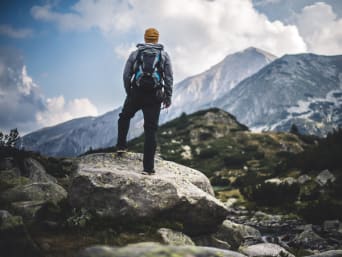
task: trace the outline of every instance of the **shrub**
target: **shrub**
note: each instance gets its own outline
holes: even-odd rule
[[[0,147],[14,147],[16,143],[19,139],[19,133],[17,129],[15,128],[16,129],[12,129],[9,134],[3,134],[0,130]]]
[[[245,198],[258,204],[266,206],[278,206],[296,201],[299,193],[299,188],[298,184],[294,184],[290,185],[286,183],[277,184],[273,183],[264,183],[245,187],[241,191]]]

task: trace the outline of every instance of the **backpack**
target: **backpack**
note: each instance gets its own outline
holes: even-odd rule
[[[153,91],[161,86],[161,69],[160,65],[161,61],[161,50],[153,48],[144,48],[146,49],[139,50],[137,56],[134,66],[135,72],[134,78],[136,86],[144,91]]]

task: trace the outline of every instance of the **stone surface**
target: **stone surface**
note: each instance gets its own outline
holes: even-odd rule
[[[141,222],[141,219],[155,219],[161,217],[174,221],[181,222],[184,226],[184,232],[191,234],[207,233],[214,230],[226,218],[227,210],[223,204],[213,196],[213,190],[207,177],[198,171],[172,162],[156,159],[156,174],[151,176],[141,174],[142,164],[142,154],[127,153],[121,157],[110,153],[108,154],[94,154],[81,157],[76,177],[73,180],[69,192],[70,205],[75,208],[85,208],[101,217],[109,218],[121,222]]]
[[[29,178],[34,182],[50,182],[57,183],[57,179],[52,176],[48,174],[47,173],[43,166],[36,160],[32,158],[26,158],[24,161],[24,167],[26,175]]]
[[[243,254],[231,251],[214,248],[207,247],[189,246],[166,246],[155,243],[148,243],[142,243],[129,245],[125,247],[118,248],[114,247],[102,246],[96,246],[87,248],[79,253],[77,257],[184,257],[246,257]]]
[[[256,229],[252,227],[247,225],[239,224],[233,222],[229,220],[225,220],[218,230],[215,234],[215,237],[220,240],[225,241],[232,246],[233,249],[238,249],[239,246],[243,244],[249,244],[253,243],[253,244],[262,242],[262,240],[260,232]]]
[[[299,176],[297,180],[299,184],[303,184],[311,180],[311,177],[306,174]]]
[[[223,240],[218,239],[213,235],[206,235],[202,236],[194,237],[192,239],[198,247],[199,246],[205,246],[212,247],[216,248],[223,249],[231,250],[233,248],[225,241],[221,241]]]
[[[324,220],[323,227],[324,231],[329,232],[336,232],[338,231],[340,227],[340,223],[339,220],[326,220],[325,222]]]
[[[33,183],[24,185],[20,185],[9,189],[3,192],[0,197],[1,201],[5,202],[11,206],[14,213],[23,216],[24,220],[30,221],[34,219],[37,212],[42,208],[45,203],[50,202],[57,203],[63,199],[67,198],[67,193],[65,189],[57,184],[48,182],[50,183]]]
[[[160,228],[157,232],[158,236],[159,234],[161,238],[163,243],[169,245],[195,245],[191,238],[184,234],[184,233],[172,230],[173,229],[164,228]]]
[[[332,251],[321,252],[321,253],[308,256],[306,257],[342,257],[342,250],[330,250]]]
[[[285,257],[283,256],[290,257],[296,257],[280,246],[276,244],[268,243],[260,243],[262,244],[258,244],[249,246],[244,246],[239,249],[242,253],[248,255],[246,256],[255,257],[265,257],[263,256],[272,257]]]
[[[315,180],[320,186],[324,186],[329,182],[333,183],[336,179],[336,178],[329,170],[325,170],[321,172],[317,175],[317,176]]]
[[[292,243],[298,247],[302,247],[308,249],[321,249],[326,243],[325,239],[324,239],[314,232],[312,228],[312,225],[306,225],[304,231],[296,236],[293,241]]]

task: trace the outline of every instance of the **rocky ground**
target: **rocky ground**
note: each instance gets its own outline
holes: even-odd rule
[[[1,256],[90,256],[131,256],[195,257],[216,256],[292,256],[342,256],[342,224],[337,220],[327,220],[320,226],[308,224],[296,216],[281,216],[253,210],[234,204],[235,198],[226,197],[222,202],[216,197],[208,178],[199,171],[171,162],[156,158],[157,175],[149,176],[141,174],[142,154],[130,153],[120,156],[113,153],[92,154],[73,159],[53,159],[25,153],[0,158],[0,248]]]

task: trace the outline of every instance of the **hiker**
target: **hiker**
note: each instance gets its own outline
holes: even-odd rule
[[[144,38],[145,44],[138,44],[137,49],[131,53],[126,63],[123,74],[124,87],[127,94],[122,111],[119,115],[118,126],[118,131],[117,152],[120,154],[127,151],[127,136],[131,119],[138,110],[142,110],[144,118],[144,133],[145,137],[144,146],[143,169],[143,174],[154,174],[154,159],[156,148],[156,135],[161,107],[167,108],[171,105],[171,101],[173,80],[173,74],[170,59],[162,44],[158,44],[159,36],[159,32],[154,28],[149,28],[145,30]]]

